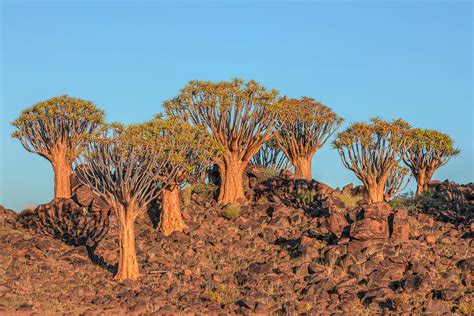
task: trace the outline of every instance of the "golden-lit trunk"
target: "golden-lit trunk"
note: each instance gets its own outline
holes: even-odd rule
[[[295,168],[295,175],[297,179],[301,179],[310,180],[312,179],[311,168],[311,159],[309,159],[304,157],[300,157],[295,160],[294,164]]]
[[[416,193],[417,195],[421,195],[428,187],[428,184],[431,180],[432,176],[434,172],[430,170],[421,170],[419,173],[418,177],[416,178],[417,182],[417,189]]]
[[[64,154],[59,156],[55,157],[51,161],[54,172],[54,198],[71,198],[71,183],[70,179],[71,175],[71,163]]]
[[[179,193],[180,191],[178,186],[174,186],[176,187],[170,189],[166,188],[162,190],[162,208],[160,220],[160,224],[162,229],[162,233],[167,236],[176,231],[182,232],[187,226],[184,221],[181,214],[180,207]]]
[[[380,185],[372,185],[367,188],[368,194],[369,205],[370,204],[384,201],[385,196],[384,191],[384,185],[382,184]]]
[[[130,209],[125,212],[125,217],[119,220],[119,247],[118,270],[114,278],[120,282],[127,280],[136,280],[139,276],[139,269],[138,262],[136,254],[135,241],[135,227],[134,219],[132,214],[133,210]]]
[[[220,204],[226,205],[227,204],[236,204],[240,201],[245,200],[245,197],[243,187],[243,172],[246,166],[238,157],[237,155],[229,154],[225,155],[223,163],[218,164],[220,173],[221,181],[218,202]]]

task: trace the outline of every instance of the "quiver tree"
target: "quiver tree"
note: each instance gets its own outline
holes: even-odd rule
[[[277,132],[275,139],[282,150],[295,167],[295,174],[297,178],[311,180],[311,167],[312,159],[317,150],[323,146],[328,139],[336,130],[341,124],[343,120],[328,107],[318,102],[311,98],[303,97],[300,99],[293,99],[285,98],[281,101],[281,105],[278,109],[278,118],[276,122]]]
[[[161,142],[161,149],[163,153],[168,159],[166,164],[159,163],[155,171],[160,177],[160,182],[165,183],[162,193],[162,209],[160,219],[160,224],[163,235],[167,236],[176,231],[181,231],[187,227],[181,215],[179,191],[182,186],[195,181],[200,178],[214,158],[219,156],[220,152],[220,148],[214,141],[203,127],[191,126],[189,123],[181,121],[173,117],[164,119],[159,116],[155,119],[141,125],[145,137],[149,137],[151,141],[156,141]]]
[[[213,138],[223,149],[223,155],[216,161],[221,178],[218,202],[223,204],[236,203],[245,199],[243,188],[243,172],[250,160],[258,151],[263,143],[273,137],[275,113],[274,108],[278,103],[276,90],[268,90],[254,81],[245,82],[239,79],[228,82],[190,81],[182,90],[179,96],[164,103],[169,114],[186,118],[191,124],[205,127]]]
[[[459,154],[459,149],[455,148],[452,138],[448,135],[435,130],[413,128],[406,132],[406,137],[408,146],[401,147],[400,151],[403,161],[410,169],[417,183],[417,194],[421,194],[425,190],[435,171],[439,168],[444,165],[454,156]]]
[[[390,172],[399,162],[398,151],[404,144],[403,132],[409,127],[407,123],[400,119],[390,122],[382,120],[378,118],[373,118],[369,124],[361,122],[355,123],[348,127],[345,131],[338,134],[333,145],[338,151],[345,167],[354,172],[364,185],[368,193],[369,203],[384,201],[384,187]]]
[[[284,170],[288,170],[292,169],[291,163],[286,156],[277,145],[273,138],[263,144],[258,152],[251,158],[250,163],[252,165],[257,166],[263,169],[265,173],[267,173],[272,176],[278,175]]]
[[[136,280],[139,276],[139,270],[135,247],[135,231],[134,227],[136,218],[148,209],[149,204],[158,197],[164,185],[159,180],[159,176],[155,171],[168,163],[168,159],[161,148],[156,144],[161,143],[155,138],[153,142],[143,135],[141,126],[135,125],[126,128],[116,125],[111,127],[109,131],[105,131],[102,136],[97,138],[88,144],[84,153],[76,162],[82,167],[77,169],[78,179],[106,201],[113,209],[118,221],[119,233],[119,249],[118,270],[115,278],[120,281],[127,279]]]
[[[409,171],[408,169],[397,164],[390,171],[386,180],[384,190],[385,194],[384,195],[384,199],[387,203],[393,197],[405,189],[410,181],[410,177],[407,177]]]
[[[13,137],[19,139],[24,148],[31,153],[35,153],[47,159],[52,165],[54,172],[54,198],[69,198],[71,194],[70,180],[72,161],[80,155],[88,141],[87,140],[103,122],[104,114],[102,110],[97,109],[92,102],[70,97],[65,95],[58,97],[54,97],[43,102],[38,103],[24,110],[12,124],[18,130],[13,133]]]

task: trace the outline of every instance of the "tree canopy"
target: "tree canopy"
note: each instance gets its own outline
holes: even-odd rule
[[[245,82],[239,78],[228,82],[190,81],[176,98],[166,101],[164,104],[168,114],[188,120],[192,124],[206,128],[215,141],[223,148],[222,158],[217,161],[222,180],[220,188],[219,203],[234,203],[244,198],[242,186],[242,173],[249,161],[258,151],[263,143],[270,139],[275,134],[274,123],[276,113],[275,108],[278,104],[278,92],[274,90],[268,90],[253,80]]]
[[[332,109],[311,98],[305,97],[298,99],[293,99],[284,97],[281,101],[280,105],[277,109],[278,117],[277,115],[276,125],[278,132],[276,135],[276,139],[281,149],[296,168],[296,175],[302,178],[311,178],[311,160],[316,151],[323,146],[328,139],[342,123],[343,119],[333,112]]]
[[[386,121],[379,118],[372,118],[369,123],[358,122],[351,125],[344,131],[338,134],[333,143],[334,148],[338,150],[342,161],[345,167],[354,172],[357,177],[361,180],[369,193],[369,198],[370,202],[374,202],[383,201],[384,195],[383,196],[384,185],[389,173],[393,167],[397,165],[399,161],[398,153],[401,148],[406,145],[404,136],[406,131],[410,127],[408,123],[400,119],[390,121]]]
[[[220,145],[215,142],[204,127],[200,126],[192,126],[186,121],[181,120],[173,116],[164,118],[163,116],[159,115],[152,120],[136,126],[150,142],[156,142],[156,146],[159,146],[168,160],[167,165],[155,171],[160,174],[162,181],[166,183],[170,186],[180,185],[184,183],[195,181],[207,168],[215,159],[219,159],[222,149]]]
[[[405,138],[408,145],[400,148],[400,154],[404,162],[411,170],[413,175],[418,182],[417,193],[421,193],[425,189],[433,174],[437,169],[444,165],[454,156],[460,153],[459,149],[454,147],[454,142],[450,136],[439,131],[427,129],[413,128],[405,132]]]
[[[11,135],[15,138],[19,139],[24,148],[30,152],[38,154],[51,161],[57,146],[62,143],[67,149],[67,154],[69,159],[74,159],[79,156],[87,143],[86,137],[91,134],[103,123],[104,117],[104,112],[96,107],[91,101],[84,100],[63,95],[64,96],[54,97],[42,102],[37,103],[30,107],[26,108],[12,124],[17,130]]]

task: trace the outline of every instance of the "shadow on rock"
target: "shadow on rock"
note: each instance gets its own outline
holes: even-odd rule
[[[85,246],[92,262],[112,272],[116,270],[115,266],[108,263],[101,257],[95,254],[96,248],[108,232],[110,209],[98,211],[94,211],[89,207],[80,207],[71,199],[60,198],[52,200],[50,203],[39,205],[35,210],[25,210],[18,215],[18,222],[24,227],[32,230],[38,233],[50,236],[72,246]]]

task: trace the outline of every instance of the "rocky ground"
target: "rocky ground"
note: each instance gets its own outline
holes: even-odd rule
[[[369,206],[360,201],[352,208],[342,196],[355,195],[360,188],[347,187],[336,191],[321,183],[297,181],[286,178],[266,178],[250,173],[247,182],[247,194],[252,203],[241,208],[237,218],[226,216],[208,197],[212,194],[207,187],[185,191],[183,195],[184,215],[189,228],[183,233],[175,233],[165,238],[155,228],[157,215],[155,208],[138,220],[136,229],[138,254],[142,276],[138,282],[116,283],[113,279],[117,254],[116,223],[104,204],[77,193],[74,200],[58,200],[18,214],[0,207],[0,313],[21,312],[91,314],[102,312],[112,314],[128,312],[145,313],[213,313],[314,314],[339,312],[355,314],[377,313],[474,314],[473,185],[460,186],[450,182],[433,183],[433,194],[424,200],[407,198],[391,205],[384,203]]]

